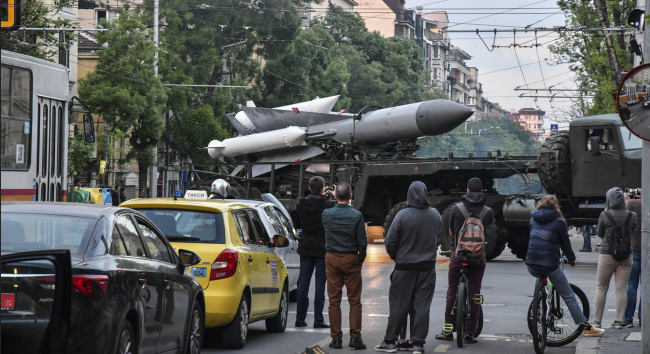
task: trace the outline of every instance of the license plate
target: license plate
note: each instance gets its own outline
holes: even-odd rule
[[[192,273],[194,277],[206,277],[207,275],[207,268],[203,267],[193,267],[192,269]]]
[[[14,310],[15,304],[15,294],[8,294],[2,293],[1,296],[1,310],[5,311],[9,311]]]

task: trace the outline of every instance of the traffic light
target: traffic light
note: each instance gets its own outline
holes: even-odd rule
[[[643,10],[637,9],[633,9],[628,16],[628,25],[629,25],[640,30],[644,30],[645,20],[644,22],[645,11]]]
[[[21,0],[0,0],[1,4],[0,10],[1,28],[4,31],[12,31],[16,30],[20,27],[21,23],[20,9],[21,5]]]

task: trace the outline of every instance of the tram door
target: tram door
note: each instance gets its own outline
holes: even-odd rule
[[[37,112],[38,112],[37,127],[38,144],[37,149],[37,176],[36,180],[37,198],[40,201],[62,201],[63,197],[64,183],[63,179],[67,173],[63,169],[68,167],[63,165],[65,152],[67,144],[66,138],[67,120],[65,116],[65,102],[43,97],[38,97]]]

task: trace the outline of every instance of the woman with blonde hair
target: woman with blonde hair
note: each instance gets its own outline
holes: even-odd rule
[[[539,283],[541,275],[546,275],[565,302],[576,325],[583,325],[585,336],[602,336],[605,331],[589,324],[578,304],[575,296],[565,275],[560,267],[560,248],[566,256],[571,266],[575,265],[576,258],[570,243],[567,225],[560,210],[557,198],[553,195],[544,195],[532,215],[530,223],[530,236],[526,263],[530,274],[536,278]]]

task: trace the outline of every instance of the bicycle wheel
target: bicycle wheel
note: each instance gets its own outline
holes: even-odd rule
[[[576,325],[564,300],[553,287],[552,295],[554,300],[553,303],[555,308],[549,311],[548,336],[546,340],[546,345],[550,347],[557,347],[566,345],[577,339],[581,334],[584,326]],[[577,286],[570,284],[572,290],[576,297],[577,302],[584,316],[588,319],[590,310],[588,299],[582,290]]]
[[[463,347],[464,341],[465,319],[465,315],[467,303],[467,290],[465,282],[461,282],[458,289],[457,298],[456,320],[457,338],[457,345],[459,348]]]
[[[546,328],[547,310],[546,293],[544,290],[544,286],[541,281],[536,287],[533,300],[533,315],[535,322],[532,328],[532,333],[534,349],[537,354],[543,354],[546,346]]]
[[[476,331],[475,330],[474,338],[478,338],[483,328],[483,313],[482,306],[481,304],[480,308]]]

